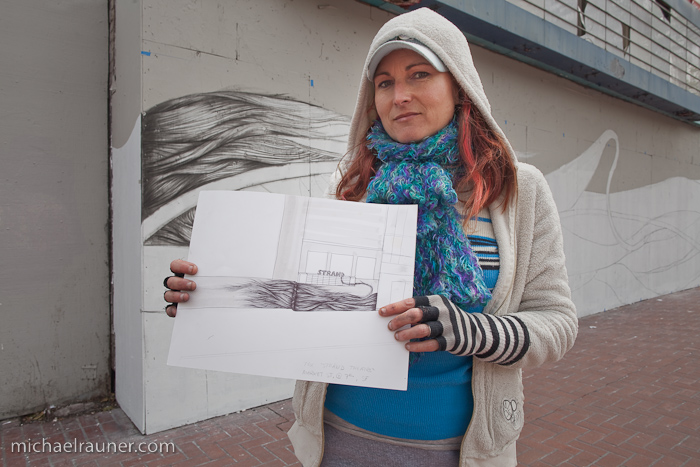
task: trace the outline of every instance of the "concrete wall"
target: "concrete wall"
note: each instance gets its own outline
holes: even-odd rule
[[[372,36],[390,16],[362,3],[334,0],[200,1],[143,0],[117,4],[117,93],[124,102],[115,114],[114,162],[115,257],[125,257],[123,265],[115,264],[115,321],[118,401],[143,432],[152,432],[290,396],[291,381],[172,368],[165,365],[172,322],[163,312],[162,283],[170,260],[187,255],[187,236],[198,189],[244,189],[316,196],[322,192],[328,172],[343,151],[342,141],[354,103],[362,64]],[[531,162],[547,174],[562,216],[571,286],[581,316],[646,298],[700,285],[700,130],[485,50],[474,47],[474,57],[496,116],[522,160]],[[288,138],[302,144],[306,158],[287,148],[265,153],[241,150],[219,151],[231,142],[224,139],[251,121],[238,115],[243,97],[264,110],[251,126],[256,130],[281,126],[293,133],[291,122],[308,122],[307,135]],[[257,141],[274,146],[270,134],[263,131]],[[120,47],[120,27],[128,44]],[[141,187],[141,204],[133,191]]]
[[[580,317],[648,298],[700,285],[700,138],[700,129],[572,83],[566,80],[494,54],[476,49],[474,55],[495,115],[522,161],[532,163],[546,174],[558,206],[562,223],[570,284]]]
[[[107,130],[108,10],[106,1],[84,0],[38,1],[2,1],[0,20],[0,211],[0,255],[4,264],[0,271],[0,418],[29,413],[45,407],[108,394],[110,390],[110,328],[108,230],[108,139]]]

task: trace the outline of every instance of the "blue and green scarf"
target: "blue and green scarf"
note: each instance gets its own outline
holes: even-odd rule
[[[465,310],[473,306],[485,305],[492,296],[485,284],[483,274],[463,228],[463,217],[454,206],[459,199],[452,183],[459,166],[459,151],[457,142],[458,126],[454,120],[438,133],[419,142],[405,144],[394,141],[385,131],[380,121],[375,122],[367,136],[367,147],[376,153],[381,165],[367,187],[367,202],[386,204],[418,204],[418,213],[414,283],[414,296],[442,295]]]

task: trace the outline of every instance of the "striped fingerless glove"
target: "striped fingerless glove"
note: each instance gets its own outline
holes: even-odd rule
[[[523,322],[514,315],[498,316],[480,313],[469,313],[462,310],[445,298],[437,295],[415,297],[416,307],[423,311],[423,318],[421,322],[427,324],[430,329],[430,338],[436,339],[439,345],[439,350],[445,350],[455,355],[462,356],[472,355],[485,361],[506,365],[512,364],[523,358],[529,347],[530,342],[527,328]]]

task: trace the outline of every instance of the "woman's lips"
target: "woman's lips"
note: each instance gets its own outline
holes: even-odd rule
[[[409,112],[401,114],[394,118],[394,121],[399,122],[407,121],[408,120],[420,114],[416,112]]]

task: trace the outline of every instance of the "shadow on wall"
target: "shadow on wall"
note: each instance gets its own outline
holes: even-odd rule
[[[274,188],[283,194],[322,194],[331,173],[344,153],[349,129],[349,119],[334,112],[281,96],[231,91],[187,95],[166,101],[146,111],[142,119],[142,223],[146,245],[171,245],[188,246],[198,191],[202,189],[245,189],[285,180],[290,183]],[[300,188],[299,184],[318,183],[322,186]]]

